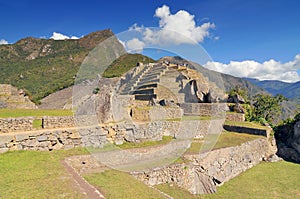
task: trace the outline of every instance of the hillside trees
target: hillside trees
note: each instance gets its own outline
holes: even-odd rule
[[[283,95],[279,95],[273,96],[265,94],[257,94],[256,96],[255,94],[253,101],[254,115],[255,115],[253,119],[259,121],[264,120],[270,124],[274,124],[274,123],[280,115],[281,111],[281,107],[280,103],[286,100],[287,100]]]
[[[244,110],[245,114],[245,117],[246,121],[256,121],[262,123],[268,123],[272,125],[278,122],[279,119],[278,119],[281,113],[281,102],[287,100],[283,95],[279,95],[273,96],[266,94],[260,93],[251,98],[248,93],[246,89],[237,86],[233,88],[227,93],[229,98],[234,96],[237,95],[241,96],[244,100],[245,102],[242,106]]]

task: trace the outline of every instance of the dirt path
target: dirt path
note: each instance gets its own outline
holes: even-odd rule
[[[101,194],[99,190],[98,190],[93,186],[86,181],[66,160],[63,160],[62,163],[64,167],[65,167],[67,171],[72,177],[75,183],[81,191],[85,197],[85,198],[92,199],[105,199],[105,197]]]

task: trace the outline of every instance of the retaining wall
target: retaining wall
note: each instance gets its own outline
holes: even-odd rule
[[[132,175],[136,178],[151,186],[166,183],[172,183],[187,190],[193,194],[211,193],[216,192],[216,185],[221,184],[235,177],[246,170],[258,164],[266,155],[269,146],[266,138],[261,138],[244,143],[242,145],[234,147],[229,147],[195,155],[189,155],[184,157],[192,162],[181,164],[175,164],[142,172],[133,172]]]
[[[188,115],[205,116],[216,116],[221,114],[225,114],[225,111],[228,110],[228,107],[226,103],[181,103],[180,106],[184,111],[184,115]]]
[[[4,133],[22,131],[28,131],[32,130],[33,124],[33,120],[34,122],[35,117],[21,117],[19,118],[0,118],[0,133]]]
[[[237,122],[241,122],[245,121],[245,114],[241,113],[235,113],[229,112],[231,113],[226,113],[226,120],[229,121]]]
[[[259,129],[247,127],[239,126],[228,125],[224,124],[223,127],[225,130],[233,132],[243,133],[255,135],[261,135],[266,137],[270,134],[271,130],[272,129]]]

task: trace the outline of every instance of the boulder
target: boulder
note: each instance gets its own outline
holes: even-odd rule
[[[237,94],[234,95],[229,97],[227,101],[229,103],[235,103],[244,104],[245,103],[245,99],[241,96]]]

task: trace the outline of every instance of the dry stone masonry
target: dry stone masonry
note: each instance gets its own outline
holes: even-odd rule
[[[185,156],[190,162],[182,164],[175,164],[141,172],[132,172],[132,175],[138,179],[151,186],[167,183],[174,184],[189,191],[191,194],[199,194],[212,193],[216,192],[216,186],[221,184],[233,178],[248,169],[258,164],[262,159],[268,155],[266,152],[269,146],[266,138],[260,138],[255,140],[244,143],[239,146],[219,149],[208,152],[195,155],[187,155]]]
[[[33,124],[33,120],[34,122],[35,117],[21,117],[19,118],[0,118],[0,133],[4,133],[22,131],[28,131],[32,130]]]

